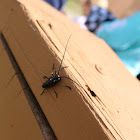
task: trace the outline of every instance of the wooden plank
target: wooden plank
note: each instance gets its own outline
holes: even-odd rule
[[[0,72],[0,80],[1,78],[0,87],[0,108],[1,112],[0,119],[0,139],[7,140],[32,140],[30,139],[38,140],[42,140],[44,139],[39,127],[33,114],[28,104],[23,92],[23,89],[22,89],[14,70],[8,57],[3,45],[2,41],[0,39],[0,67],[1,65]]]
[[[103,41],[92,34],[79,28],[78,26],[72,22],[66,17],[49,6],[42,1],[36,0],[23,0],[19,2],[13,1],[12,12],[8,9],[6,10],[11,12],[7,16],[7,20],[3,18],[3,21],[5,26],[2,31],[6,40],[20,67],[29,85],[49,122],[57,138],[61,140],[69,140],[74,139],[78,140],[107,139],[140,139],[139,126],[140,111],[138,111],[139,101],[140,84],[127,70],[120,60],[108,46]],[[72,35],[68,47],[63,65],[64,66],[70,66],[66,69],[61,71],[61,75],[67,75],[80,84],[84,88],[81,88],[76,84],[66,79],[62,80],[62,83],[71,86],[72,90],[56,85],[55,88],[58,94],[58,99],[51,88],[41,96],[42,90],[42,84],[44,81],[41,77],[45,75],[50,76],[53,63],[54,63],[56,68],[58,68],[63,55],[66,43],[71,33]],[[88,86],[97,95],[93,97],[87,87]],[[5,0],[4,3],[9,6],[12,2]],[[2,12],[4,9],[0,6]],[[4,17],[1,14],[0,17]]]

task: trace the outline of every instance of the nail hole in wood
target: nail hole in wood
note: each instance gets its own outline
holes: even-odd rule
[[[94,97],[96,97],[96,95],[93,90],[92,91],[88,85],[84,85],[87,87],[88,91],[90,91],[91,95]]]

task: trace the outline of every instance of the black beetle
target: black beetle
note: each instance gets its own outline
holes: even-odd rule
[[[48,90],[49,86],[50,88],[51,86],[54,91],[56,95],[57,98],[57,94],[53,87],[54,87],[55,84],[60,84],[58,85],[64,86],[70,89],[71,91],[71,87],[69,86],[63,85],[58,82],[60,82],[62,78],[66,78],[71,80],[71,79],[65,76],[61,77],[60,74],[60,70],[68,67],[66,66],[67,67],[62,67],[61,68],[62,64],[65,54],[68,44],[68,43],[70,39],[71,35],[70,34],[69,40],[68,38],[67,44],[65,48],[65,49],[62,60],[61,61],[59,69],[55,71],[55,75],[54,73],[53,75],[54,65],[53,63],[52,73],[51,71],[52,76],[48,78],[47,76],[43,76],[44,80],[45,79],[47,80],[42,84],[42,88],[44,88],[43,93],[42,91],[41,96],[47,88]]]

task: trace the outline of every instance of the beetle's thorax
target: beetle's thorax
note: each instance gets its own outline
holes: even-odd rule
[[[42,86],[43,88],[47,88],[54,85],[59,81],[61,80],[61,77],[59,75],[55,75],[51,77],[44,82]]]
[[[59,75],[55,75],[55,76],[49,78],[49,80],[53,82],[61,80],[61,77]]]

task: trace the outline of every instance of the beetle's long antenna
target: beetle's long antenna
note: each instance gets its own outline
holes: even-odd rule
[[[69,38],[69,39],[68,39],[64,53],[63,57],[61,61],[60,66],[58,72],[59,74],[62,64],[65,54],[68,44],[68,43],[71,37],[71,34]]]

